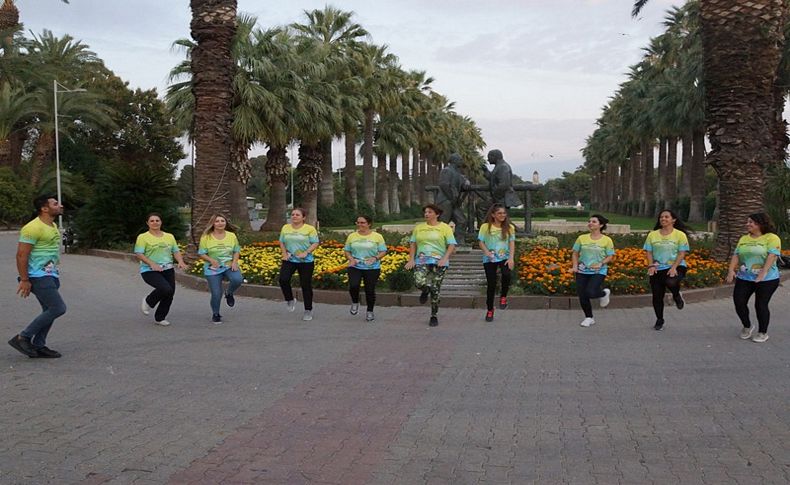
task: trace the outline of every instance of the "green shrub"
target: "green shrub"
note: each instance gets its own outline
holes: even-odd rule
[[[8,226],[15,224],[21,224],[32,218],[34,213],[32,201],[32,189],[28,184],[16,176],[10,168],[4,167],[0,169],[0,222]]]
[[[178,205],[172,172],[167,167],[153,167],[146,164],[132,165],[116,163],[97,176],[94,192],[84,207],[80,209],[75,220],[75,230],[79,244],[88,247],[107,247],[118,243],[133,242],[137,235],[148,230],[145,222],[147,214],[151,212],[158,212],[162,214],[163,230],[172,233],[179,240],[183,238],[186,228],[178,212]]]
[[[528,252],[535,247],[556,248],[560,247],[559,244],[558,238],[554,236],[544,235],[540,235],[530,238],[517,238],[515,243],[516,247],[516,253],[521,254]]]
[[[392,291],[403,292],[411,290],[414,286],[414,278],[412,272],[403,268],[401,268],[391,272],[387,279],[387,284]]]

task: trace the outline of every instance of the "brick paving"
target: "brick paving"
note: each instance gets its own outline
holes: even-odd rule
[[[232,312],[223,308],[224,325],[211,325],[207,293],[179,288],[170,316],[171,328],[156,327],[138,311],[139,300],[148,289],[129,262],[71,255],[65,256],[62,292],[70,311],[52,329],[49,345],[65,354],[60,360],[28,360],[6,345],[0,355],[0,484],[310,483],[335,484],[596,483],[769,484],[790,482],[790,296],[783,286],[774,297],[769,342],[759,345],[737,339],[739,328],[730,300],[689,303],[682,312],[668,307],[666,331],[654,332],[651,309],[596,310],[596,326],[579,328],[580,312],[556,310],[497,310],[495,323],[485,324],[481,310],[441,309],[439,328],[427,329],[428,308],[379,308],[375,325],[349,315],[347,306],[318,304],[314,322],[303,322],[282,303],[241,297]],[[0,234],[0,265],[8,274],[0,282],[1,328],[9,338],[38,312],[38,304],[15,297],[14,234]]]

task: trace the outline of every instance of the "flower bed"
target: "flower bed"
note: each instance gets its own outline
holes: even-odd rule
[[[541,247],[537,247],[519,257],[518,272],[521,285],[529,294],[554,295],[571,295],[576,293],[575,275],[570,273],[572,250],[568,248],[557,249]],[[639,248],[630,247],[616,249],[616,255],[610,266],[605,285],[616,294],[641,294],[649,292],[648,277],[646,273],[647,262],[644,251]],[[708,250],[694,250],[686,258],[688,270],[682,285],[689,288],[701,288],[719,285],[723,282],[728,265],[713,260]]]
[[[278,285],[278,279],[281,262],[281,252],[277,241],[254,243],[241,247],[239,264],[244,277],[249,283],[274,286]],[[328,288],[337,289],[344,288],[348,281],[347,270],[347,260],[343,251],[343,244],[333,241],[324,241],[314,252],[315,265],[313,282],[315,288]],[[403,267],[408,259],[408,249],[401,246],[388,246],[388,252],[381,261],[381,274],[380,278],[383,282],[393,273]],[[188,271],[196,275],[203,275],[203,260],[197,260]]]

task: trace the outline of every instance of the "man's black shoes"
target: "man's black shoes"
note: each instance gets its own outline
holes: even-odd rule
[[[11,346],[21,353],[30,357],[37,357],[38,353],[34,347],[33,347],[29,338],[20,335],[16,335],[8,341],[9,345]]]

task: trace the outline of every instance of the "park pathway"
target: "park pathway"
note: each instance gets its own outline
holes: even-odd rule
[[[239,297],[234,311],[223,309],[224,325],[210,325],[207,293],[179,288],[167,328],[154,326],[137,308],[147,288],[130,262],[83,256],[65,255],[62,292],[70,310],[50,332],[50,345],[65,355],[57,360],[27,359],[5,344],[0,352],[0,484],[159,484],[163,483],[380,484],[667,484],[777,484],[790,482],[790,296],[783,286],[774,297],[771,340],[761,345],[737,339],[739,329],[730,300],[689,303],[682,312],[669,307],[665,332],[653,332],[650,309],[597,310],[597,326],[579,328],[580,313],[560,310],[497,311],[495,323],[485,324],[482,310],[441,309],[439,328],[427,328],[428,307],[377,308],[375,325],[348,314],[348,306],[316,305],[316,320],[306,323],[279,302]],[[1,329],[6,340],[39,311],[37,303],[15,297],[14,233],[1,233],[0,264],[6,276],[0,280]]]

